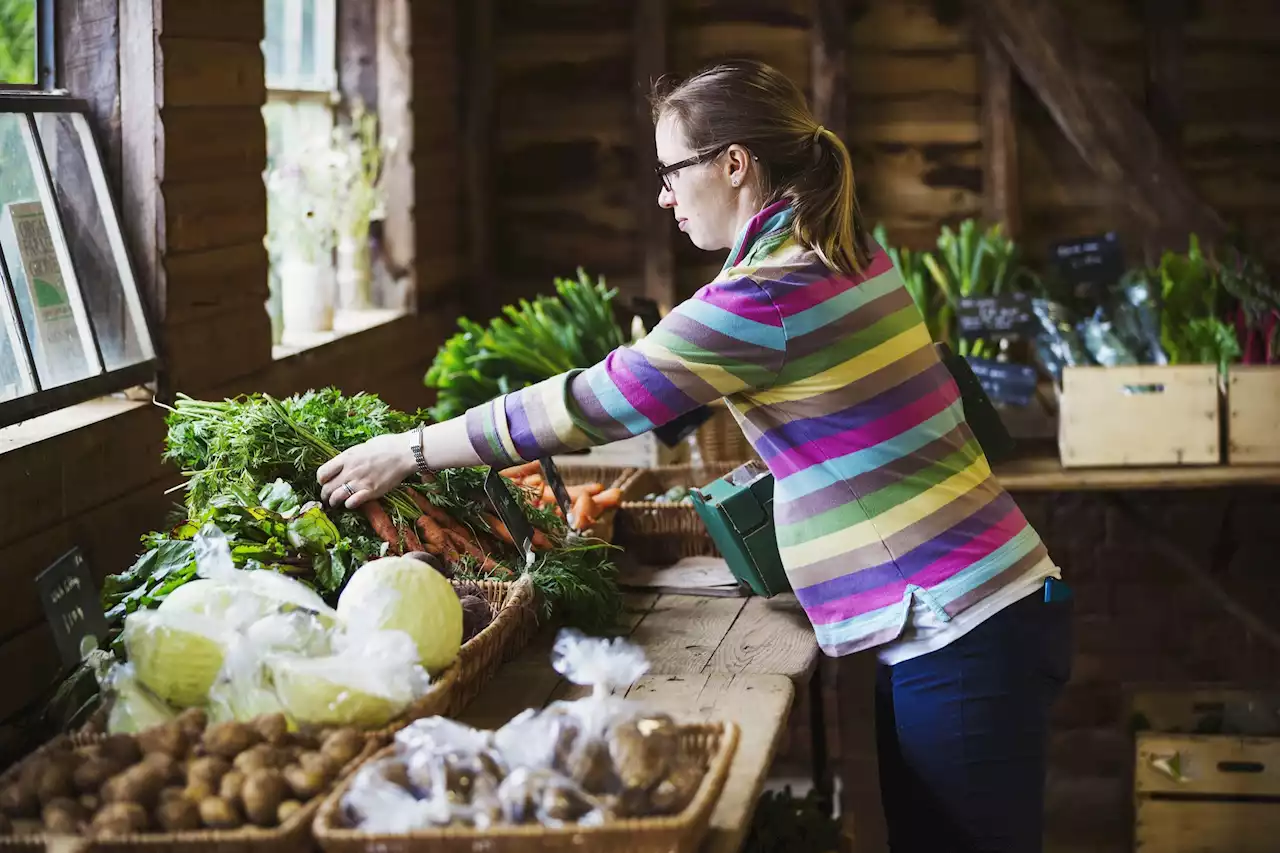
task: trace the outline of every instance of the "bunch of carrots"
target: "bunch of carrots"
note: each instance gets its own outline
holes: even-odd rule
[[[593,526],[606,509],[617,507],[621,500],[621,490],[617,488],[606,489],[601,483],[591,482],[566,487],[572,503],[568,525],[577,532],[584,532]],[[501,474],[519,487],[530,491],[532,500],[540,505],[553,508],[556,515],[564,517],[552,489],[544,481],[539,463],[535,461],[502,470]]]
[[[504,550],[503,545],[517,547],[514,539],[504,523],[492,513],[484,512],[479,515],[484,527],[478,529],[455,518],[443,509],[430,503],[422,493],[411,487],[402,490],[421,513],[410,526],[398,527],[379,501],[371,501],[361,505],[361,511],[382,540],[388,543],[391,554],[426,552],[439,556],[452,565],[469,558],[486,574],[508,578],[514,573],[492,556]],[[568,523],[571,529],[580,532],[588,530],[606,509],[618,506],[621,498],[620,488],[607,489],[597,482],[566,487],[573,502]],[[551,488],[544,483],[539,464],[532,462],[502,470],[501,474],[519,488],[534,491],[529,496],[532,503],[554,508],[555,515],[563,517]],[[535,528],[532,543],[537,552],[553,547],[545,532]]]

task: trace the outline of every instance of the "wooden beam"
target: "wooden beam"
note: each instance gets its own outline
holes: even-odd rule
[[[979,34],[982,81],[981,107],[982,113],[983,197],[984,218],[991,223],[1003,223],[1008,236],[1017,237],[1021,230],[1016,112],[1013,103],[1014,73],[1008,58],[996,43],[985,35]]]
[[[1146,109],[1153,126],[1171,150],[1176,152],[1180,147],[1183,124],[1184,67],[1185,43],[1184,32],[1187,16],[1187,0],[1144,0],[1144,20],[1146,36]]]
[[[813,25],[811,47],[811,80],[813,112],[818,122],[842,138],[847,139],[848,88],[847,83],[847,45],[849,41],[848,27],[847,0],[813,0]]]
[[[375,109],[378,102],[378,79],[377,56],[378,38],[377,13],[379,4],[374,0],[338,0],[337,41],[338,86],[344,101],[349,105],[358,100],[370,109]]]
[[[968,0],[968,7],[979,31],[996,39],[1026,82],[1036,93],[1077,151],[1102,180],[1119,189],[1139,220],[1150,231],[1183,241],[1191,231],[1210,243],[1223,236],[1227,228],[1222,218],[1198,195],[1156,131],[1122,88],[1107,75],[1098,56],[1078,37],[1053,0]]]
[[[649,95],[651,85],[668,70],[668,12],[666,0],[640,0],[636,4],[633,25],[634,62],[633,77],[635,83],[634,100],[636,209],[640,235],[644,296],[657,302],[664,311],[674,306],[677,299],[674,271],[674,254],[672,242],[672,221],[668,212],[658,207],[656,200],[659,184],[653,170],[656,159]]]
[[[468,215],[469,255],[474,286],[463,294],[465,310],[470,314],[492,301],[494,309],[498,305],[491,238],[494,221],[492,210],[492,146],[494,103],[494,64],[495,60],[493,0],[470,0],[465,5],[468,36],[465,46],[464,100],[465,180]]]

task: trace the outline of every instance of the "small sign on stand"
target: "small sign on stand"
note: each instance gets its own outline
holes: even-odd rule
[[[995,296],[973,297],[963,297],[959,300],[956,317],[961,337],[968,339],[988,338],[1013,339],[1028,337],[1033,333],[1035,326],[1031,310],[1031,297],[1023,292]]]
[[[103,646],[108,633],[108,626],[102,608],[98,591],[92,577],[88,563],[80,549],[75,546],[39,574],[35,580],[46,617],[51,627],[60,656],[65,667],[72,668],[78,665],[90,652]]]
[[[1081,237],[1051,245],[1050,254],[1053,266],[1058,275],[1071,289],[1073,295],[1076,299],[1091,305],[1103,302],[1107,292],[1125,273],[1123,251],[1118,235],[1113,231],[1100,235]]]

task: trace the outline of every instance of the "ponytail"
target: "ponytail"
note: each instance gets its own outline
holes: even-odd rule
[[[797,240],[812,249],[830,267],[846,275],[863,272],[869,264],[868,242],[856,196],[855,180],[850,156],[846,147],[836,134],[819,125],[812,133],[813,161],[811,166],[800,170],[790,185],[781,192],[789,200],[795,213],[794,227]]]

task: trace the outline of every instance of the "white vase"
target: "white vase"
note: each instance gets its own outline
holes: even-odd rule
[[[367,239],[342,238],[337,247],[337,270],[338,308],[345,310],[364,310],[372,307],[372,273],[371,258]]]
[[[329,265],[289,260],[281,262],[279,271],[280,277],[282,312],[282,322],[286,334],[327,332],[333,330],[336,288],[334,269]]]

